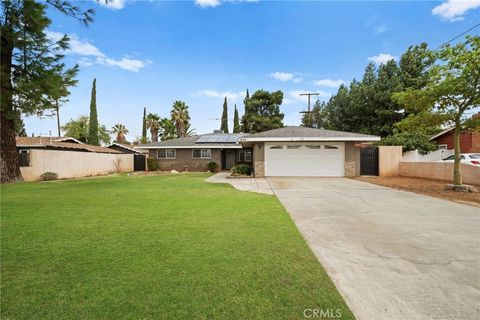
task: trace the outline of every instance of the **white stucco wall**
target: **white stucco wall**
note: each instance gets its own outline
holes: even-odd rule
[[[21,172],[25,181],[33,181],[40,180],[43,173],[48,172],[54,172],[58,174],[59,179],[70,178],[74,178],[99,175],[117,172],[129,172],[133,171],[133,164],[134,158],[133,154],[115,154],[83,152],[47,150],[38,150],[30,149],[30,167],[21,167]]]

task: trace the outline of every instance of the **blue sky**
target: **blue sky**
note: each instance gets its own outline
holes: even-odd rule
[[[391,57],[397,58],[411,45],[427,42],[434,49],[480,21],[480,1],[458,2],[451,0],[431,2],[423,1],[410,2],[378,1],[367,2],[353,1],[324,2],[320,1],[227,1],[211,0],[185,1],[141,1],[115,0],[109,7],[92,1],[77,2],[81,8],[93,7],[96,11],[95,22],[87,28],[72,19],[49,9],[49,17],[53,20],[48,32],[52,38],[65,33],[72,37],[71,49],[66,55],[67,65],[80,64],[79,82],[61,111],[62,125],[70,119],[89,112],[90,93],[93,77],[97,77],[97,105],[100,123],[110,128],[116,123],[124,123],[130,131],[129,140],[141,135],[141,123],[143,108],[167,118],[174,100],[184,100],[189,106],[193,126],[197,133],[207,133],[220,126],[219,121],[209,119],[221,117],[223,97],[227,95],[229,104],[229,118],[233,118],[233,106],[235,102],[242,115],[244,93],[247,88],[252,92],[258,89],[283,90],[285,97],[281,110],[285,113],[285,125],[298,125],[307,101],[297,95],[301,92],[318,92],[322,100],[327,100],[340,84],[362,76],[365,67],[370,60],[379,63]],[[25,121],[28,134],[56,134],[56,118],[27,117]],[[480,33],[479,27],[471,33]]]

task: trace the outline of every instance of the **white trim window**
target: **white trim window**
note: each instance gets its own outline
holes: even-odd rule
[[[192,158],[195,159],[211,159],[211,149],[193,149],[192,152]]]
[[[157,152],[157,158],[162,159],[176,159],[176,149],[158,149]]]
[[[239,150],[239,162],[243,163],[244,162],[252,162],[252,149],[246,148],[248,149],[243,149]]]
[[[446,144],[440,144],[436,147],[438,147],[438,150],[448,150],[448,145]]]

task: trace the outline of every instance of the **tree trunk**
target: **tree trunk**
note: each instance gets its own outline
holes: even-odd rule
[[[460,147],[461,125],[460,119],[458,116],[455,120],[454,142],[454,182],[453,180],[454,185],[462,185],[461,167],[460,156]]]
[[[57,121],[57,125],[58,137],[61,137],[60,119],[59,112],[59,102],[60,101],[56,100],[56,111]]]
[[[1,38],[0,53],[1,65],[0,88],[1,103],[0,110],[1,125],[0,134],[0,180],[2,184],[12,182],[23,181],[20,170],[15,137],[15,120],[12,97],[12,87],[11,76],[13,48],[13,42],[11,38],[12,31],[7,24],[1,28]]]

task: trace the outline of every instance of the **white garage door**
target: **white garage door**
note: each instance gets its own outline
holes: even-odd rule
[[[330,177],[339,177],[344,176],[344,143],[309,143],[294,142],[290,143],[265,143],[265,176],[307,176]]]

